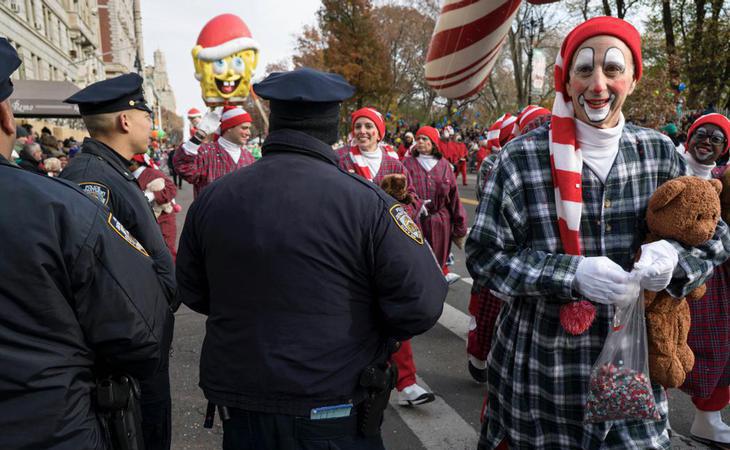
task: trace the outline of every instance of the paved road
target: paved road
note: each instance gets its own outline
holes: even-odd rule
[[[388,449],[475,449],[479,430],[479,412],[483,402],[484,387],[471,380],[466,367],[465,343],[468,320],[466,313],[471,284],[465,267],[464,252],[454,249],[455,263],[453,271],[463,276],[462,280],[451,286],[443,314],[437,325],[424,335],[414,338],[412,342],[420,383],[431,388],[438,398],[434,403],[411,409],[392,405],[387,409],[383,430],[384,440]],[[218,420],[213,430],[202,429],[205,401],[197,386],[199,353],[204,335],[204,318],[183,306],[177,314],[174,354],[171,363],[173,394],[173,449],[219,449],[222,434]],[[669,392],[671,422],[676,432],[687,435],[691,424],[692,406],[687,396],[677,389]],[[474,191],[475,177],[470,174],[468,186],[462,188],[461,193],[470,221],[473,216],[476,206]],[[191,201],[192,187],[185,184],[177,199],[183,207],[183,214],[178,214],[178,232],[182,227],[185,213]],[[706,448],[691,441],[675,438],[673,449]],[[730,420],[730,411],[726,410],[726,416]]]

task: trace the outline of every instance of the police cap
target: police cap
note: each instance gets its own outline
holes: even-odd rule
[[[13,85],[10,79],[11,74],[20,66],[21,60],[19,59],[16,51],[5,38],[0,38],[0,101],[3,101],[9,97],[13,91]]]
[[[270,101],[271,110],[272,114],[281,114],[293,117],[313,117],[330,115],[333,110],[337,110],[340,102],[349,98],[354,94],[355,90],[343,77],[337,74],[318,71],[310,68],[301,68],[293,71],[273,73],[262,81],[253,85],[254,94]]]
[[[152,112],[145,101],[142,86],[144,79],[134,72],[113,78],[93,83],[65,100],[65,103],[78,104],[79,110],[82,116],[116,112],[132,109],[139,109],[150,113]]]

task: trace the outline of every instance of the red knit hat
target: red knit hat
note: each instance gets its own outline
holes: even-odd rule
[[[440,154],[440,148],[441,142],[438,130],[432,127],[428,126],[422,126],[417,130],[416,135],[415,133],[416,138],[421,135],[428,137],[432,142],[436,149]]]
[[[518,126],[521,133],[525,131],[523,130],[534,120],[540,117],[547,115],[551,115],[551,111],[545,108],[535,105],[529,105],[523,109],[523,110],[518,116]]]
[[[351,125],[354,134],[355,123],[358,118],[364,117],[374,122],[375,126],[378,131],[379,135],[379,140],[383,139],[385,135],[385,124],[383,119],[382,114],[373,108],[368,107],[364,107],[353,112],[351,116]]]
[[[634,60],[634,77],[636,81],[641,79],[642,71],[641,37],[635,27],[625,20],[609,16],[599,16],[591,19],[579,25],[570,32],[563,42],[560,53],[563,63],[563,82],[567,83],[568,74],[574,53],[580,46],[584,42],[588,39],[596,36],[605,35],[613,36],[623,41],[627,46],[631,52]]]
[[[726,153],[730,148],[730,120],[724,115],[716,113],[710,113],[712,114],[707,114],[700,117],[690,126],[687,136],[685,147],[687,147],[693,133],[698,127],[704,124],[712,124],[718,126],[722,131],[726,139],[726,144],[722,154]]]
[[[246,122],[252,122],[251,115],[241,108],[236,106],[225,106],[221,117],[220,130],[221,134],[222,134],[229,129]]]
[[[202,115],[201,111],[196,108],[192,108],[188,110],[187,115],[188,118],[195,118],[202,117]]]

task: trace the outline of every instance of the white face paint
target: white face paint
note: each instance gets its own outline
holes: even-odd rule
[[[611,111],[611,107],[616,97],[612,92],[609,96],[609,101],[603,105],[591,105],[586,102],[583,93],[578,98],[578,102],[584,109],[587,117],[593,122],[602,122],[607,118]],[[624,73],[626,66],[626,62],[623,54],[620,49],[611,46],[606,52],[603,61],[603,71],[606,76],[617,73]],[[575,59],[574,70],[579,71],[594,70],[593,49],[589,48],[584,48],[580,50]],[[590,63],[587,59],[590,58]]]

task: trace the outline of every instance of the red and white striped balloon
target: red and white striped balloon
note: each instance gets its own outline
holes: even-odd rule
[[[438,18],[430,43],[425,66],[425,75],[427,83],[441,96],[452,99],[461,99],[473,96],[484,86],[502,48],[506,40],[508,31],[517,12],[522,0],[445,0]],[[549,3],[556,0],[533,0],[529,3],[538,4]]]

